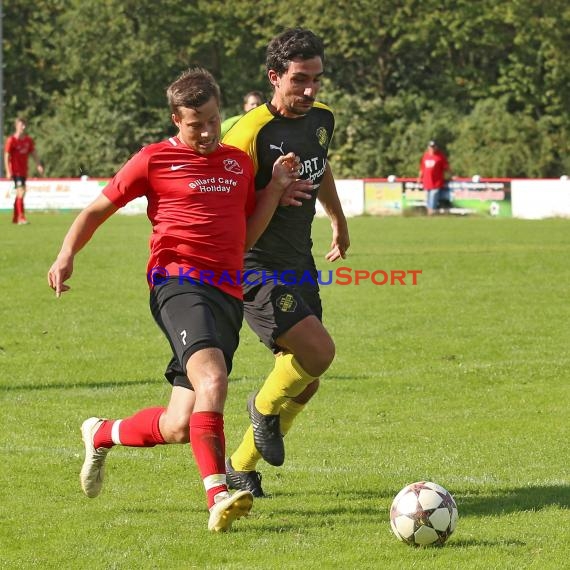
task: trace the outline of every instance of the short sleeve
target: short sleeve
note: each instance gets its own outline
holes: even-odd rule
[[[149,189],[148,172],[149,155],[143,148],[129,160],[115,175],[103,190],[103,194],[115,205],[120,208],[136,198],[146,195]]]

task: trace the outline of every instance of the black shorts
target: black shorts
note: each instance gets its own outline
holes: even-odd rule
[[[174,354],[166,369],[165,376],[173,386],[181,386],[192,389],[186,373],[186,366],[190,357],[199,350],[206,348],[218,348],[223,352],[228,375],[232,368],[233,357],[239,343],[239,334],[243,319],[243,305],[241,301],[215,287],[205,284],[195,284],[184,280],[181,284],[178,278],[171,278],[164,283],[153,288],[150,294],[150,307],[153,317],[168,339]]]
[[[13,176],[12,178],[14,183],[14,187],[17,189],[20,188],[24,188],[26,185],[26,178],[21,176]]]
[[[244,295],[244,313],[248,324],[266,346],[276,354],[283,349],[276,344],[276,339],[299,322],[308,316],[313,315],[322,321],[322,306],[318,288],[310,285],[289,285],[267,282],[251,289]]]

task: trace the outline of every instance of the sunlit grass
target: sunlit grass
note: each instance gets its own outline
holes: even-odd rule
[[[376,286],[372,284],[322,286],[326,324],[337,343],[337,356],[317,395],[286,439],[287,461],[281,469],[259,464],[268,499],[256,501],[250,519],[236,522],[233,533],[214,537],[207,532],[204,493],[187,445],[146,449],[115,448],[109,456],[106,486],[101,496],[93,501],[82,496],[77,479],[83,455],[78,427],[90,415],[121,417],[147,406],[166,403],[170,388],[161,375],[169,356],[169,346],[149,315],[145,271],[149,226],[144,217],[114,217],[77,258],[71,291],[56,301],[44,278],[73,215],[33,215],[30,226],[14,227],[1,215],[2,238],[0,283],[3,293],[0,336],[0,463],[0,567],[13,568],[318,568],[563,568],[567,557],[570,490],[568,477],[569,341],[570,228],[564,219],[532,222],[503,219],[386,219],[365,217],[351,220],[352,249],[342,265],[353,270],[421,270],[417,285]],[[461,519],[454,535],[443,549],[413,549],[399,543],[390,533],[387,511],[395,493],[408,482],[431,479],[446,487],[457,499]],[[237,445],[248,422],[244,402],[271,367],[271,357],[244,324],[241,344],[235,359],[226,414],[226,436],[230,452]],[[315,221],[315,254],[322,270],[331,268],[323,259],[330,241],[328,221]]]

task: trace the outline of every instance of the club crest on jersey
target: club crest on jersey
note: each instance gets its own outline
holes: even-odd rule
[[[316,134],[319,144],[325,149],[327,149],[329,144],[329,136],[325,128],[323,127],[319,127],[316,132]]]
[[[276,302],[276,306],[283,312],[295,312],[297,305],[296,299],[289,293],[287,293],[282,295],[278,298]]]
[[[239,163],[234,159],[227,158],[229,159],[224,159],[223,163],[226,171],[231,172],[235,174],[243,174],[243,169]]]

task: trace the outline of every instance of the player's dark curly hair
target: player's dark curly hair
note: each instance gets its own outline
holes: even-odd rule
[[[316,57],[320,57],[324,64],[324,46],[322,40],[315,34],[309,30],[301,28],[292,28],[286,30],[271,40],[266,51],[266,71],[273,70],[280,76],[287,71],[291,61],[297,58],[304,60],[310,59]]]
[[[172,113],[177,114],[180,107],[192,108],[195,109],[207,103],[213,95],[219,105],[221,99],[220,88],[211,73],[204,68],[197,66],[188,69],[179,76],[168,88],[166,93],[169,106]]]

